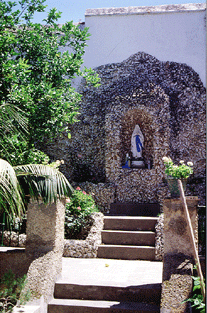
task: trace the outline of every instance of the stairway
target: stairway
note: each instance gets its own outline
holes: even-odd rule
[[[115,259],[140,260],[148,260],[152,261],[155,260],[155,228],[158,218],[154,216],[155,217],[145,216],[148,215],[157,215],[159,208],[157,204],[131,204],[115,203],[111,205],[110,214],[114,216],[104,216],[104,229],[101,234],[102,238],[102,244],[98,248],[98,252],[97,256],[100,258]],[[124,216],[125,211],[130,216]],[[146,215],[144,216],[136,216],[138,215]]]
[[[141,313],[160,312],[161,281],[162,279],[162,262],[115,260],[93,259],[77,259],[67,258],[64,262],[68,262],[67,269],[67,273],[63,271],[63,277],[55,283],[54,299],[48,305],[48,313],[105,313],[109,312],[114,313]]]
[[[54,299],[48,305],[48,313],[147,313],[160,312],[160,306],[162,275],[162,262],[154,262],[155,258],[155,226],[157,222],[157,213],[151,204],[149,206],[141,205],[137,210],[137,206],[131,205],[127,205],[127,210],[128,216],[124,216],[126,208],[123,204],[120,205],[116,204],[112,204],[111,211],[112,216],[104,216],[104,229],[102,232],[102,244],[98,248],[98,259],[83,259],[63,258],[63,277],[55,283]],[[137,216],[138,214],[145,215],[155,215],[154,217],[148,216]]]

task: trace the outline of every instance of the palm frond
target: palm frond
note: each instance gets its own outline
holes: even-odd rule
[[[1,157],[11,162],[12,158],[10,157],[11,149],[7,147],[12,147],[15,152],[16,148],[13,141],[13,137],[17,136],[20,140],[25,140],[26,136],[28,132],[27,118],[25,117],[25,113],[15,105],[8,103],[4,103],[0,105],[0,149]]]
[[[4,103],[0,105],[0,134],[3,135],[6,133],[11,133],[11,132],[15,133],[18,127],[18,133],[25,134],[28,132],[28,128],[27,119],[24,112],[16,106],[13,104],[8,103]]]
[[[0,159],[0,210],[4,210],[5,211],[10,215],[20,216],[24,210],[24,204],[22,200],[21,189],[15,172],[12,166],[6,161],[2,159]]]
[[[73,191],[72,187],[66,178],[58,169],[46,165],[32,164],[27,165],[23,165],[15,166],[14,169],[18,178],[23,179],[26,186],[28,186],[28,191],[31,197],[37,198],[41,197],[45,203],[56,202],[57,198],[61,198],[69,196]]]

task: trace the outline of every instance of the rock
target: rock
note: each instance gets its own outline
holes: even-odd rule
[[[25,247],[26,241],[26,234],[22,234],[18,235],[19,234],[13,231],[4,231],[3,240],[4,247],[5,246],[18,247]]]

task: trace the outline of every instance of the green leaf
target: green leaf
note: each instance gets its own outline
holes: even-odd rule
[[[22,198],[22,194],[21,189],[14,170],[13,168],[7,161],[0,159],[0,208],[1,210],[5,210],[8,214],[13,216],[15,215],[20,217],[24,210],[24,204]]]
[[[200,283],[199,285],[194,285],[193,290],[193,291],[201,289]]]
[[[55,202],[58,198],[67,197],[73,192],[73,188],[65,177],[58,169],[50,167],[51,166],[46,165],[32,164],[27,165],[22,165],[14,167],[17,177],[22,177],[29,188],[29,192],[32,197],[36,198],[41,197],[45,203]]]

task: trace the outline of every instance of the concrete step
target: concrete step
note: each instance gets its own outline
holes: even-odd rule
[[[103,230],[101,233],[102,239],[102,243],[106,244],[123,245],[127,245],[146,246],[155,246],[155,232],[149,231],[131,231]]]
[[[102,313],[106,312],[119,313],[143,313],[160,312],[159,306],[154,305],[146,303],[129,302],[107,301],[93,300],[95,301],[89,300],[77,300],[73,299],[69,300],[63,299],[53,299],[48,305],[48,313]]]
[[[142,231],[140,230],[147,231],[153,231],[155,230],[155,226],[159,218],[155,217],[140,217],[120,216],[105,216],[104,219],[104,230],[119,230],[138,231]]]
[[[97,255],[98,258],[115,259],[130,260],[151,260],[151,261],[155,260],[155,247],[145,246],[137,246],[117,245],[104,245],[104,244],[98,246],[98,250]]]
[[[161,283],[158,283],[132,286],[112,285],[100,284],[102,285],[94,285],[82,284],[80,285],[76,284],[72,284],[63,280],[59,280],[55,285],[54,298],[59,299],[67,299],[98,300],[114,301],[137,302],[142,302],[159,305],[160,304],[161,290]]]

